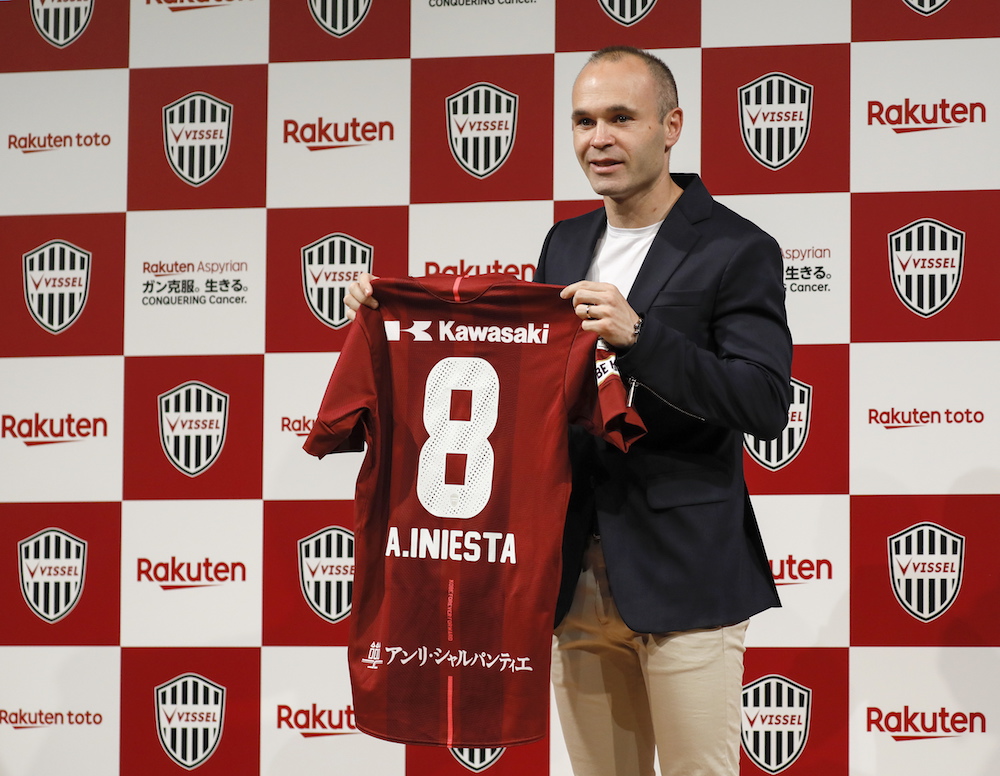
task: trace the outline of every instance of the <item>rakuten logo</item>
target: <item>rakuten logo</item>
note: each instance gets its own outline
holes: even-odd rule
[[[394,127],[391,121],[374,122],[370,121],[361,122],[356,118],[341,122],[326,122],[322,116],[314,122],[301,123],[287,118],[283,125],[283,143],[296,143],[305,145],[310,151],[325,150],[355,146],[394,140]]]
[[[108,421],[104,418],[75,418],[71,413],[61,418],[44,417],[35,412],[32,417],[20,418],[5,414],[0,417],[0,439],[19,439],[27,446],[32,446],[76,441],[96,437],[108,437]]]
[[[147,558],[138,558],[136,581],[158,582],[163,590],[173,590],[200,587],[217,586],[227,582],[245,582],[247,574],[245,564],[241,562],[215,562],[207,557],[200,562],[180,561],[172,555],[169,561],[155,562]]]
[[[829,580],[833,578],[833,563],[828,559],[797,559],[790,553],[787,558],[777,560],[769,559],[768,563],[773,577],[777,585],[803,584],[807,582],[824,579]]]
[[[895,133],[902,133],[947,128],[969,123],[986,123],[986,107],[982,102],[964,103],[950,103],[944,99],[937,103],[927,103],[913,102],[907,97],[902,104],[884,104],[879,101],[868,101],[868,125],[878,124],[891,127]]]
[[[901,711],[884,711],[877,707],[867,707],[867,732],[890,733],[895,741],[905,741],[953,737],[966,733],[986,733],[986,716],[981,712],[952,712],[943,707],[938,711],[912,711],[908,705],[904,705]]]
[[[354,720],[354,710],[350,705],[338,710],[323,708],[314,703],[308,708],[295,709],[287,705],[277,705],[277,728],[296,730],[305,738],[342,735],[359,733]]]
[[[894,429],[943,424],[951,425],[980,424],[986,420],[984,412],[970,409],[956,410],[921,410],[917,408],[905,409],[890,408],[882,410],[871,407],[868,411],[868,423],[880,425],[887,429]]]
[[[458,263],[443,265],[436,262],[425,262],[425,275],[444,274],[467,276],[486,274],[504,274],[511,275],[521,280],[528,281],[533,279],[536,269],[533,264],[505,264],[498,260],[486,264],[466,263],[464,259],[460,259]]]

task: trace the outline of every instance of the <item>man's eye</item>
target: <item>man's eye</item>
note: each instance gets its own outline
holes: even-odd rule
[[[616,123],[623,123],[629,121],[629,117],[623,114],[618,114],[614,119]]]

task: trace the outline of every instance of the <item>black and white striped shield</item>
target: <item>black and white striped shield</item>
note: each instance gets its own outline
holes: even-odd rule
[[[91,253],[64,240],[52,240],[22,255],[25,302],[32,317],[42,328],[53,334],[59,334],[77,321],[87,302],[91,271]]]
[[[180,471],[190,477],[198,476],[209,468],[217,460],[225,441],[228,418],[229,395],[198,381],[188,381],[158,396],[158,412],[161,446],[168,460]]]
[[[218,173],[227,158],[230,146],[233,111],[232,105],[204,92],[193,92],[163,107],[163,121],[165,152],[171,168],[183,181],[195,187],[203,185]]]
[[[20,541],[18,545],[18,569],[21,591],[28,606],[37,616],[49,623],[57,622],[69,614],[79,601],[85,582],[87,554],[87,542],[59,528],[48,528]]]
[[[178,676],[154,689],[158,738],[165,752],[175,763],[189,771],[205,763],[214,753],[222,736],[226,701],[226,688],[197,674],[189,673]]]

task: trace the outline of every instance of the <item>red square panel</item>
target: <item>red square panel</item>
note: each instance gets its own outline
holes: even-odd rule
[[[125,359],[125,455],[123,491],[126,499],[261,498],[262,488],[263,356],[134,357]],[[193,386],[190,406],[185,395],[179,397],[180,404],[161,417],[160,398],[176,392],[184,386]],[[215,406],[208,408],[205,397],[207,393],[215,396]],[[224,411],[218,408],[219,401],[229,404]]]
[[[267,65],[132,70],[130,74],[128,204],[130,210],[147,210],[220,207],[259,207],[265,204]],[[200,104],[175,115],[175,122],[165,127],[164,109],[194,94],[203,95],[210,106],[202,112]],[[169,137],[184,146],[185,169],[189,164],[194,170],[187,180],[175,170],[168,158]],[[218,108],[214,114],[210,113],[212,104]]]
[[[368,3],[353,3],[346,0],[332,0],[328,3],[317,0],[272,0],[270,18],[270,62],[287,62],[409,58],[410,28],[410,10],[408,0],[380,0]],[[366,6],[368,11],[361,13],[360,9]]]
[[[571,0],[556,0],[556,50],[560,52],[569,51],[593,51],[609,45],[626,45],[649,49],[698,47],[701,41],[701,0],[674,0],[658,3],[654,0],[626,3]]]
[[[193,770],[188,766],[182,766],[168,755],[158,733],[158,724],[164,723],[168,742],[171,729],[178,728],[176,742],[184,738],[182,715],[202,714],[215,716],[221,723],[221,732],[210,755],[194,767],[200,776],[232,776],[236,774],[255,774],[259,772],[260,750],[260,650],[235,648],[195,648],[191,649],[133,648],[122,650],[121,753],[121,773],[149,776],[173,776]],[[220,713],[210,703],[200,706],[183,702],[182,698],[163,704],[158,712],[156,702],[156,689],[188,675],[194,675],[224,689],[224,704]],[[193,725],[193,729],[210,728],[210,723]]]
[[[411,201],[416,203],[493,201],[516,201],[552,198],[552,141],[553,57],[549,55],[414,60],[412,66]]]
[[[996,519],[1000,505],[1000,495],[854,496],[851,500],[851,642],[852,646],[1000,646],[1000,625],[995,618],[982,616],[1000,596],[1000,578],[995,572],[994,551],[1000,544],[1000,524]],[[895,551],[888,540],[916,526],[929,524],[944,530],[932,529],[937,536],[943,534],[949,541],[932,545],[925,540]]]
[[[103,355],[120,355],[123,351],[125,217],[122,213],[104,214],[32,216],[0,218],[0,291],[4,297],[0,306],[0,356]],[[46,262],[33,270],[25,270],[23,255],[45,250],[46,245],[58,252],[60,247],[86,257],[89,268],[70,270],[63,258],[63,270]],[[59,310],[61,296],[62,321],[49,320],[48,312]],[[76,307],[69,314],[70,294]],[[50,300],[38,305],[38,294]]]
[[[845,345],[809,345],[795,347],[791,376],[798,384],[795,389],[796,398],[790,411],[789,424],[780,439],[782,447],[762,449],[757,454],[770,465],[760,463],[744,448],[744,468],[749,491],[753,494],[836,494],[848,492],[849,382],[849,347]]]
[[[332,208],[268,210],[267,313],[266,348],[270,352],[337,351],[342,349],[349,327],[336,311],[341,309],[338,299],[363,268],[363,264],[336,266],[326,261],[327,248],[322,263],[312,262],[304,255],[309,247],[327,239],[344,248],[351,248],[358,254],[370,254],[371,272],[377,276],[394,277],[407,276],[408,215],[406,207],[374,207],[370,208]]]
[[[1000,316],[983,313],[995,307],[995,290],[1000,284],[1000,267],[993,257],[993,232],[1000,201],[999,191],[943,192],[852,194],[851,340],[857,342],[961,341],[1000,339]],[[939,236],[930,244],[931,233]]]
[[[959,38],[980,38],[1000,36],[1000,6],[993,2],[979,3],[959,2],[955,0],[852,0],[852,41],[876,41]]]
[[[849,191],[850,46],[846,44],[715,49],[703,50],[703,82],[702,177],[714,194],[828,192]],[[751,92],[752,108],[743,106],[740,91],[746,87]],[[805,137],[793,141],[791,132],[807,126]],[[811,88],[811,102],[804,101],[803,94]],[[752,152],[759,138],[764,148]],[[799,84],[790,92],[789,81]],[[743,124],[749,133],[745,144]]]
[[[264,503],[263,644],[270,646],[347,646],[349,624],[353,574],[353,542],[354,506],[352,501],[281,501]]]
[[[742,711],[743,747],[740,771],[744,776],[757,776],[762,773],[784,773],[790,776],[847,776],[849,743],[848,712],[849,649],[844,648],[778,649],[752,648],[745,653],[743,687],[760,686],[762,692],[752,699],[757,704],[748,709],[746,702]],[[770,730],[772,744],[778,731],[793,732],[803,723],[808,730],[803,744],[790,750],[774,747],[770,751],[765,748]],[[769,696],[763,688],[773,676],[779,679],[770,685],[792,690],[779,698],[773,692]],[[789,698],[799,699],[803,690],[809,701],[808,715],[801,707],[786,705]],[[797,736],[789,735],[785,740],[797,741]]]
[[[119,639],[120,605],[121,506],[118,502],[104,503],[0,504],[0,587],[8,592],[0,598],[0,618],[4,623],[0,643],[7,645],[118,645]]]
[[[3,32],[3,42],[0,46],[0,72],[72,70],[127,67],[129,60],[129,30],[130,8],[129,0],[99,0],[95,2],[75,2],[67,4],[70,8],[79,8],[81,13],[71,12],[63,26],[48,26],[49,20],[56,21],[51,6],[39,1],[41,30],[32,19],[32,3],[28,0],[22,2],[0,2],[0,28]],[[85,10],[89,7],[89,16]]]

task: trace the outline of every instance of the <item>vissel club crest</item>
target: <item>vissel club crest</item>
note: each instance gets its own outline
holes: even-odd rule
[[[789,410],[789,421],[782,433],[774,440],[760,440],[749,434],[744,434],[744,447],[752,458],[762,466],[772,471],[780,469],[789,464],[802,450],[808,437],[811,415],[813,387],[792,377],[791,381],[792,393],[792,400]]]
[[[942,615],[956,600],[963,577],[965,537],[933,523],[928,522],[917,524],[888,538],[888,551],[892,588],[897,600],[905,611],[920,621],[928,622]]]
[[[324,31],[338,38],[345,36],[353,31],[363,22],[369,11],[372,0],[307,0],[310,11],[314,19]]]
[[[158,414],[161,445],[168,460],[180,471],[190,477],[200,475],[216,461],[224,444],[228,418],[229,395],[198,381],[190,381],[158,396]]]
[[[953,300],[961,280],[964,262],[965,233],[933,219],[925,218],[913,222],[888,235],[891,279],[894,289],[901,302],[914,313],[927,318],[941,311]]]
[[[18,542],[18,569],[21,591],[28,606],[37,616],[49,623],[55,623],[69,614],[79,601],[84,586],[87,554],[87,542],[58,528],[48,528]]]
[[[783,73],[774,72],[763,76],[742,87],[738,91],[741,133],[744,144],[753,158],[772,171],[780,169],[795,159],[807,142],[811,121],[813,86]]]
[[[631,26],[644,18],[655,4],[657,0],[599,0],[600,6],[610,18],[624,26]]]
[[[157,731],[160,742],[165,752],[175,763],[189,771],[205,763],[215,751],[222,735],[226,700],[226,688],[196,674],[188,673],[177,677],[155,688],[155,699]]]
[[[505,751],[505,748],[469,748],[453,747],[449,750],[458,762],[471,771],[477,773],[484,771],[496,763]]]
[[[913,10],[923,15],[928,16],[933,14],[942,9],[950,0],[903,0],[904,3]]]
[[[64,240],[52,240],[23,255],[23,271],[25,300],[29,311],[36,322],[49,333],[58,334],[76,322],[82,312],[88,297],[91,266],[91,253]]]
[[[473,177],[483,179],[497,171],[507,159],[514,144],[517,119],[518,96],[492,84],[480,82],[467,87],[446,99],[449,146],[454,157],[460,166]]]
[[[173,171],[184,181],[193,186],[201,186],[218,173],[226,159],[230,145],[233,106],[204,92],[194,92],[179,99],[163,108],[164,139],[166,156]]]
[[[373,251],[371,246],[345,234],[332,233],[301,249],[303,281],[303,286],[307,304],[315,316],[326,325],[336,329],[343,327],[349,322],[345,300],[348,286],[363,272],[371,272]]]
[[[91,20],[94,0],[30,0],[30,8],[33,23],[38,32],[48,43],[59,48],[64,48],[76,41],[85,30]]]
[[[777,774],[791,766],[801,754],[806,744],[810,725],[812,690],[779,675],[772,674],[761,678],[743,687],[741,736],[743,749],[756,766],[771,774]]]
[[[331,526],[298,541],[299,576],[302,590],[307,602],[314,612],[329,622],[336,623],[347,617],[351,611],[355,557],[353,532],[338,526]]]

